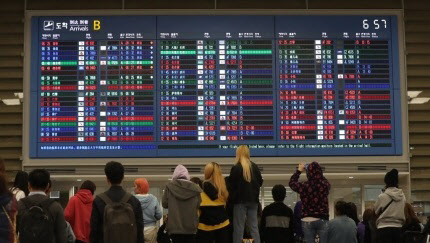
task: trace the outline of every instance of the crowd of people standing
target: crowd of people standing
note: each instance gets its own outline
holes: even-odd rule
[[[426,243],[430,223],[425,226],[418,219],[411,205],[407,203],[404,193],[399,187],[399,178],[398,171],[394,169],[387,173],[384,180],[386,186],[373,207],[365,210],[360,222],[355,204],[340,200],[335,203],[335,217],[330,220],[328,199],[331,188],[329,181],[324,177],[323,168],[319,163],[299,164],[289,181],[289,187],[299,195],[300,199],[295,206],[294,211],[285,204],[286,190],[284,185],[275,185],[272,189],[273,203],[262,209],[259,200],[263,178],[258,165],[251,161],[250,151],[247,146],[239,146],[236,151],[236,159],[228,177],[224,178],[220,165],[215,162],[210,162],[204,167],[204,179],[192,178],[184,165],[176,166],[171,179],[164,189],[161,202],[150,192],[149,182],[144,178],[137,178],[134,182],[134,194],[129,193],[122,187],[125,171],[121,163],[112,161],[106,164],[105,171],[109,189],[95,196],[97,189],[95,183],[89,180],[83,182],[79,190],[69,201],[64,210],[58,202],[49,198],[49,192],[52,185],[49,172],[43,169],[36,169],[28,173],[19,171],[11,188],[6,178],[4,164],[0,162],[0,243],[30,243],[39,242],[68,243],[116,243],[120,242],[135,243],[241,243],[245,242],[286,243]],[[306,180],[300,180],[301,174],[306,174]],[[159,228],[159,221],[163,218],[164,223]],[[163,216],[163,207],[168,213]]]

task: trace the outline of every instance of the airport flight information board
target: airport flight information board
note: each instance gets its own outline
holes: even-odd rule
[[[233,16],[164,16],[40,16],[31,18],[30,103],[30,158],[99,157],[197,157],[232,156],[237,145],[249,144],[253,156],[351,156],[402,155],[402,129],[397,16],[319,15]]]

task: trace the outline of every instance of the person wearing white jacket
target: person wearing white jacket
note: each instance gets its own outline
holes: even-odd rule
[[[398,172],[395,168],[386,174],[384,180],[386,187],[384,192],[380,194],[377,201],[375,205],[375,212],[378,217],[376,222],[377,228],[377,243],[402,243],[402,233],[401,229],[405,221],[404,209],[406,201],[405,196],[402,190],[398,188]]]

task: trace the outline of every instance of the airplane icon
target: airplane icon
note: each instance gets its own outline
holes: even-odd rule
[[[44,21],[44,25],[43,26],[45,27],[43,27],[45,31],[50,31],[54,30],[54,21],[50,20],[46,20],[48,21]]]

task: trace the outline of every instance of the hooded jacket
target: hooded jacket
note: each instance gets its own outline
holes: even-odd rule
[[[198,230],[209,231],[220,229],[225,227],[230,224],[227,213],[226,208],[226,201],[225,201],[218,197],[218,191],[212,183],[208,182],[204,182],[203,187],[203,192],[201,193],[200,216]]]
[[[7,193],[0,195],[0,209],[2,213],[0,215],[1,215],[0,220],[0,242],[3,243],[13,243],[15,238],[15,235],[13,231],[13,228],[8,218],[4,213],[3,210],[3,206],[6,211],[10,219],[11,221],[12,219],[12,224],[15,224],[15,217],[17,213],[17,202],[14,196]]]
[[[382,210],[386,207],[385,211],[380,215],[376,222],[377,227],[378,229],[383,228],[390,227],[401,228],[405,221],[404,209],[406,200],[403,192],[401,189],[394,187],[390,187],[385,190],[385,192],[379,195],[378,199],[375,204],[375,211],[376,215],[380,214]],[[387,206],[393,199],[393,201],[388,207]]]
[[[134,196],[140,201],[143,213],[144,225],[145,228],[153,226],[156,226],[157,221],[161,219],[162,215],[161,209],[159,203],[157,199],[154,195],[150,194],[138,194]]]
[[[70,199],[64,211],[65,218],[70,224],[72,228],[77,240],[84,242],[90,242],[90,221],[92,209],[93,200],[93,196],[90,190],[82,189],[77,192],[77,194]]]
[[[190,181],[181,179],[174,179],[168,183],[164,191],[162,202],[162,206],[168,209],[168,220],[166,229],[169,234],[196,234],[198,225],[198,211],[201,201],[200,194],[202,191],[198,185]]]
[[[301,218],[312,217],[324,219],[328,220],[329,216],[328,196],[331,186],[327,179],[323,176],[323,172],[321,167],[317,162],[313,162],[306,169],[308,181],[304,182],[298,182],[301,172],[297,170],[292,176],[290,180],[289,185],[291,189],[299,194],[302,202]]]

